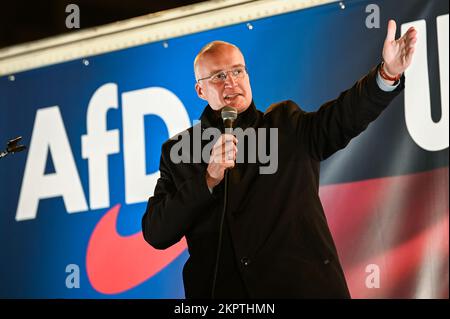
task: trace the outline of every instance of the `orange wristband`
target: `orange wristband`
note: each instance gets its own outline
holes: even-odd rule
[[[379,70],[380,74],[382,78],[389,81],[393,81],[395,82],[399,80],[401,78],[402,74],[398,74],[397,76],[393,77],[390,76],[385,72],[384,67],[384,62],[382,62],[380,67]]]

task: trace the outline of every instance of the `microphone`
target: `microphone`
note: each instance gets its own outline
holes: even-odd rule
[[[228,195],[228,175],[229,169],[226,169],[224,173],[224,196],[223,209],[221,215],[219,229],[219,234],[215,265],[211,291],[211,298],[215,300],[215,294],[217,279],[218,272],[222,247],[223,236],[224,222],[227,209]],[[223,120],[225,131],[225,133],[231,133],[233,127],[233,123],[237,117],[237,111],[234,107],[226,106],[221,109],[221,116]]]
[[[236,120],[237,116],[237,110],[234,108],[230,106],[226,106],[222,108],[221,113],[221,117],[222,117],[226,133],[228,128],[231,132],[231,130],[233,126],[233,122]]]

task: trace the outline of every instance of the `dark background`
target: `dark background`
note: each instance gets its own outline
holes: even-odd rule
[[[160,11],[205,1],[193,0],[169,0],[165,1],[161,0],[156,1],[142,0],[53,0],[30,1],[20,0],[16,1],[11,0],[0,3],[0,48],[22,43],[41,39],[53,36],[85,29]],[[65,23],[66,18],[70,13],[65,12],[66,6],[72,3],[78,5],[80,9],[80,29],[67,29]]]

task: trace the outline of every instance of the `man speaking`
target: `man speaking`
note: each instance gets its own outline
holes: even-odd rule
[[[142,229],[145,240],[156,249],[166,249],[186,236],[190,256],[183,269],[183,276],[186,298],[349,298],[350,294],[318,194],[320,162],[346,146],[351,140],[366,129],[404,88],[404,72],[412,60],[417,31],[411,28],[399,39],[395,40],[396,24],[391,19],[382,52],[383,60],[350,88],[339,95],[337,99],[327,102],[315,112],[306,112],[290,100],[272,104],[264,113],[258,110],[253,102],[249,75],[242,52],[234,45],[220,41],[209,43],[199,52],[194,62],[196,81],[195,88],[199,97],[208,102],[201,116],[199,127],[203,131],[210,129],[220,130],[220,135],[213,138],[207,158],[199,162],[194,160],[194,151],[183,155],[184,161],[174,160],[172,149],[180,140],[181,136],[188,136],[193,146],[193,127],[163,143],[160,164],[160,177],[142,220]],[[248,161],[261,144],[253,145],[255,140],[239,138],[233,133],[236,129],[254,131],[258,138],[272,129],[276,129],[276,146],[269,142],[271,151],[276,150],[278,163],[276,171],[266,174],[261,173],[262,160]],[[231,121],[234,128],[232,132],[224,129]],[[236,118],[228,117],[224,124],[223,114],[234,114]],[[236,161],[242,152],[246,153],[243,161]],[[208,141],[201,140],[202,150]]]

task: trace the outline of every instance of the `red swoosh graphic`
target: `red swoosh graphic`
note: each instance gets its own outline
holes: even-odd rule
[[[154,249],[146,243],[140,231],[132,236],[122,236],[117,233],[116,227],[117,219],[120,208],[120,203],[110,209],[101,219],[96,226],[90,238],[87,249],[86,258],[86,267],[89,280],[94,289],[101,293],[108,294],[115,294],[123,292],[140,284],[153,276],[169,264],[185,250],[187,245],[184,236],[182,240],[170,248],[163,251]]]

